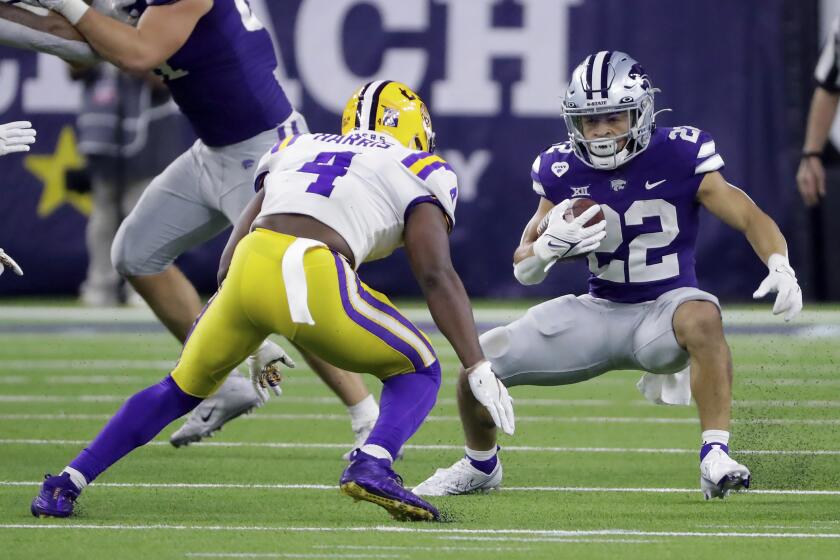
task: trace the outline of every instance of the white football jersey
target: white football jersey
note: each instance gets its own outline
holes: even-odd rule
[[[416,204],[431,201],[442,209],[451,228],[454,224],[454,213],[457,196],[457,176],[441,157],[425,152],[408,149],[387,134],[367,131],[355,131],[345,135],[321,133],[288,136],[261,159],[256,174],[257,189],[264,176],[265,198],[259,216],[290,213],[308,215],[329,226],[341,235],[352,249],[355,265],[386,257],[403,244],[403,231],[407,215]]]

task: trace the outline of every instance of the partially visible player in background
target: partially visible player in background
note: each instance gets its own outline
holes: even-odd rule
[[[151,440],[167,424],[195,407],[221,384],[232,366],[253,352],[270,333],[277,333],[327,362],[350,371],[370,372],[383,382],[381,415],[365,443],[354,453],[340,480],[341,490],[349,496],[380,505],[400,520],[438,520],[436,508],[405,489],[391,465],[401,447],[418,429],[434,405],[441,380],[441,366],[427,336],[409,321],[386,297],[365,285],[355,271],[362,263],[387,257],[403,244],[434,321],[452,345],[463,366],[476,400],[489,408],[500,427],[512,434],[513,413],[509,397],[481,352],[468,296],[451,262],[448,236],[453,226],[458,180],[445,160],[432,154],[435,139],[429,114],[420,97],[402,83],[380,80],[363,86],[348,102],[342,121],[342,134],[293,134],[278,142],[259,164],[256,183],[257,193],[237,224],[222,257],[219,274],[221,286],[196,323],[175,369],[163,381],[131,397],[85,450],[58,476],[48,476],[31,507],[33,515],[68,517],[81,490],[125,454]]]
[[[524,286],[542,282],[553,263],[587,253],[591,272],[588,295],[564,295],[531,308],[521,319],[481,335],[481,345],[499,379],[508,387],[519,385],[561,385],[581,382],[612,370],[635,369],[657,374],[673,374],[690,365],[690,388],[697,405],[701,425],[700,486],[707,500],[750,485],[750,470],[729,457],[732,361],[724,336],[718,299],[697,287],[694,250],[701,206],[743,234],[769,270],[753,297],[778,292],[772,312],[790,320],[802,309],[802,296],[793,270],[788,263],[786,242],[776,224],[741,190],[727,183],[720,172],[724,164],[710,135],[693,127],[655,127],[654,89],[642,67],[626,53],[603,50],[587,57],[574,71],[563,104],[569,140],[550,147],[536,158],[531,174],[540,202],[514,254],[514,275]],[[466,457],[447,469],[441,469],[413,490],[420,495],[459,494],[498,487],[502,481],[495,426],[473,397],[463,376],[458,383],[458,402],[466,439]],[[570,223],[563,218],[571,199],[584,197],[599,202]],[[600,209],[605,215],[605,232],[595,226],[583,226]]]
[[[173,263],[179,255],[216,235],[237,219],[252,197],[253,166],[278,139],[307,130],[304,118],[294,110],[274,74],[277,64],[270,36],[244,0],[103,0],[96,2],[122,22],[89,8],[82,0],[24,0],[28,4],[51,9],[67,18],[42,18],[6,5],[0,14],[11,28],[5,42],[67,56],[68,60],[87,59],[77,34],[102,58],[129,72],[142,74],[153,70],[162,77],[179,107],[191,123],[200,139],[153,181],[119,229],[112,248],[112,262],[171,332],[183,343],[202,307],[197,290]],[[170,440],[177,446],[205,438],[229,420],[262,404],[269,393],[233,374],[213,397],[204,401]],[[359,375],[345,373],[318,359],[304,355],[310,365],[347,406],[357,442],[362,441],[377,419],[378,408]],[[280,362],[293,365],[281,347],[267,340],[248,361],[252,377]]]
[[[12,153],[26,152],[30,150],[30,145],[34,143],[36,138],[36,131],[32,126],[31,122],[27,121],[18,121],[0,125],[0,157]],[[16,274],[20,276],[24,274],[19,265],[0,247],[0,275],[3,273],[5,268],[9,268]]]
[[[0,125],[0,156],[15,153],[26,152],[30,150],[30,146],[35,142],[37,133],[30,121],[16,121]]]
[[[817,83],[811,102],[799,168],[797,174],[797,184],[801,196],[806,206],[816,206],[826,194],[826,175],[822,160],[823,153],[840,101],[840,16],[833,21],[830,34],[822,51],[814,73]]]

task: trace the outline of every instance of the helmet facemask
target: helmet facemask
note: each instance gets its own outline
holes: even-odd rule
[[[637,102],[624,108],[604,107],[597,110],[564,110],[564,118],[575,155],[590,166],[599,169],[614,169],[625,163],[643,151],[649,143],[653,126],[653,105],[652,94],[648,94]],[[588,139],[585,137],[583,121],[589,115],[607,115],[626,112],[629,125],[627,132],[613,136]]]
[[[563,112],[569,138],[575,155],[588,166],[597,169],[615,169],[635,157],[648,147],[655,126],[654,95],[657,90],[653,88],[645,72],[637,62],[625,53],[614,51],[602,51],[588,57],[574,70],[564,98]],[[586,139],[583,122],[586,117],[600,116],[627,112],[628,131],[614,136]]]

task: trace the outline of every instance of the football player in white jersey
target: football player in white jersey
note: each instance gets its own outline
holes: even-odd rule
[[[149,440],[170,422],[192,409],[222,383],[234,365],[253,352],[270,332],[280,334],[302,349],[344,370],[370,373],[382,380],[381,409],[376,425],[339,479],[342,493],[383,506],[394,518],[406,520],[438,520],[436,508],[402,487],[402,480],[391,468],[398,451],[423,422],[435,403],[441,376],[440,364],[428,337],[399,312],[386,296],[365,285],[355,271],[362,263],[386,257],[403,245],[435,322],[456,351],[473,394],[505,433],[514,433],[512,401],[480,349],[469,299],[450,259],[448,235],[453,226],[458,180],[445,160],[433,154],[434,136],[428,111],[416,93],[399,82],[379,81],[365,85],[350,100],[342,118],[342,134],[291,134],[278,143],[260,162],[255,188],[259,191],[239,220],[225,250],[220,268],[221,287],[198,319],[173,372],[160,383],[132,396],[90,445],[58,476],[48,476],[32,505],[33,515],[68,516],[81,490],[118,459]]]
[[[190,121],[200,139],[152,182],[139,202],[120,227],[112,248],[112,264],[134,287],[174,336],[183,342],[202,306],[197,291],[174,263],[175,258],[234,223],[252,196],[253,166],[280,136],[307,131],[303,117],[293,109],[274,74],[277,63],[269,34],[245,1],[237,0],[95,0],[91,9],[81,0],[0,0],[0,44],[54,54],[72,63],[88,64],[104,58],[127,71],[140,73],[155,70],[163,79],[177,104]],[[234,374],[211,398],[204,401],[169,439],[174,446],[182,446],[210,435],[228,421],[264,403],[270,393]],[[362,442],[376,421],[378,406],[359,375],[350,375],[304,352],[306,361],[347,406],[356,443]],[[268,339],[247,361],[252,377],[271,374],[273,393],[279,394],[279,363],[293,367],[293,362],[278,345]],[[25,4],[54,10],[45,17],[17,7]],[[219,42],[238,45],[236,49],[216,50]],[[224,107],[224,118],[219,119],[219,107]]]

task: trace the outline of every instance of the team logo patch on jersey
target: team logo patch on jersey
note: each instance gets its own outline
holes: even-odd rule
[[[388,107],[384,107],[382,122],[383,126],[394,127],[398,126],[399,115],[399,111]]]
[[[626,184],[626,181],[622,179],[612,179],[610,182],[611,189],[616,192],[624,189]]]
[[[557,177],[561,177],[569,170],[569,166],[568,162],[556,162],[551,165],[551,170]]]
[[[590,184],[585,186],[577,187],[571,187],[572,191],[572,197],[588,197],[591,195],[588,191]]]

